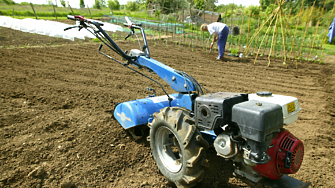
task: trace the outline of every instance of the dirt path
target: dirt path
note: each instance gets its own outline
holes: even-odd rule
[[[110,116],[116,103],[143,98],[149,94],[144,87],[154,87],[159,95],[164,95],[160,88],[154,83],[99,54],[97,50],[99,44],[95,43],[80,44],[71,41],[67,46],[23,48],[0,48],[0,136],[0,187],[57,187],[61,185],[67,187],[75,186],[82,187],[168,187],[163,176],[159,173],[151,156],[150,146],[145,138],[136,141]],[[202,48],[194,48],[193,53],[189,47],[180,47],[170,44],[167,50],[164,42],[152,41],[149,45],[153,58],[173,68],[187,72],[212,92],[221,91],[252,93],[265,90],[278,94],[289,95],[298,98],[302,109],[296,122],[285,127],[305,143],[305,155],[303,164],[299,172],[292,176],[300,180],[312,182],[312,187],[335,187],[334,163],[335,147],[334,141],[335,109],[334,93],[335,69],[333,64],[301,63],[296,71],[290,63],[289,69],[282,68],[282,60],[273,61],[270,68],[266,66],[267,60],[261,60],[254,66],[252,59],[242,62],[237,59],[226,63],[215,61],[216,52],[208,56]],[[203,181],[197,187],[261,187],[233,177],[231,163],[217,157],[214,150],[210,149],[207,154],[210,164]],[[124,51],[139,47],[130,41],[119,45]],[[28,41],[32,44],[43,45],[37,42],[42,36],[37,35]],[[15,46],[23,45],[29,39],[6,43]],[[62,44],[62,39],[48,38]],[[1,36],[5,36],[4,28],[0,28]],[[23,34],[18,31],[11,31],[17,36]],[[168,93],[173,93],[173,89],[167,88]],[[150,75],[158,79],[154,74]],[[108,52],[106,47],[103,51]]]

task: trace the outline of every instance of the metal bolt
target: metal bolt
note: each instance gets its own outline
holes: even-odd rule
[[[172,81],[175,81],[176,79],[174,75],[172,78]]]
[[[278,149],[279,154],[281,151],[281,149]]]
[[[258,106],[262,106],[262,103],[260,102],[256,102],[257,107]]]
[[[220,147],[224,148],[226,144],[225,141],[223,141],[220,143]]]
[[[187,84],[184,84],[184,88],[187,88]]]

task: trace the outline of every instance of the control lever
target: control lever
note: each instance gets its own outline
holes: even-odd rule
[[[72,27],[68,27],[63,30],[66,31],[70,29],[72,29],[80,26],[70,26]]]
[[[132,35],[132,32],[131,32],[125,37],[124,41],[125,40]]]
[[[125,37],[125,40],[129,37],[134,34],[133,28],[130,33]]]

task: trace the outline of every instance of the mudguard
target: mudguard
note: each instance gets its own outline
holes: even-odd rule
[[[124,129],[128,129],[136,126],[145,124],[153,120],[153,113],[158,112],[162,109],[169,106],[168,96],[164,95],[162,96],[154,97],[150,97],[121,103],[117,105],[114,111],[114,116]],[[191,98],[189,94],[183,94],[178,93],[174,94],[171,94],[170,97],[173,98],[171,105],[173,107],[185,107],[190,110],[192,106]]]

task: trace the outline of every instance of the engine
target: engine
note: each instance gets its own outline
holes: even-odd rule
[[[195,113],[195,118],[196,126],[205,130],[213,130],[217,136],[213,144],[218,155],[222,157],[234,161],[235,173],[247,178],[257,183],[263,176],[275,180],[280,178],[285,174],[295,174],[299,169],[303,159],[304,151],[304,147],[302,142],[287,130],[283,128],[283,124],[289,124],[293,122],[297,119],[298,113],[300,111],[299,104],[296,98],[279,95],[273,95],[269,92],[260,92],[256,94],[246,95],[248,94],[219,92],[196,98]]]

